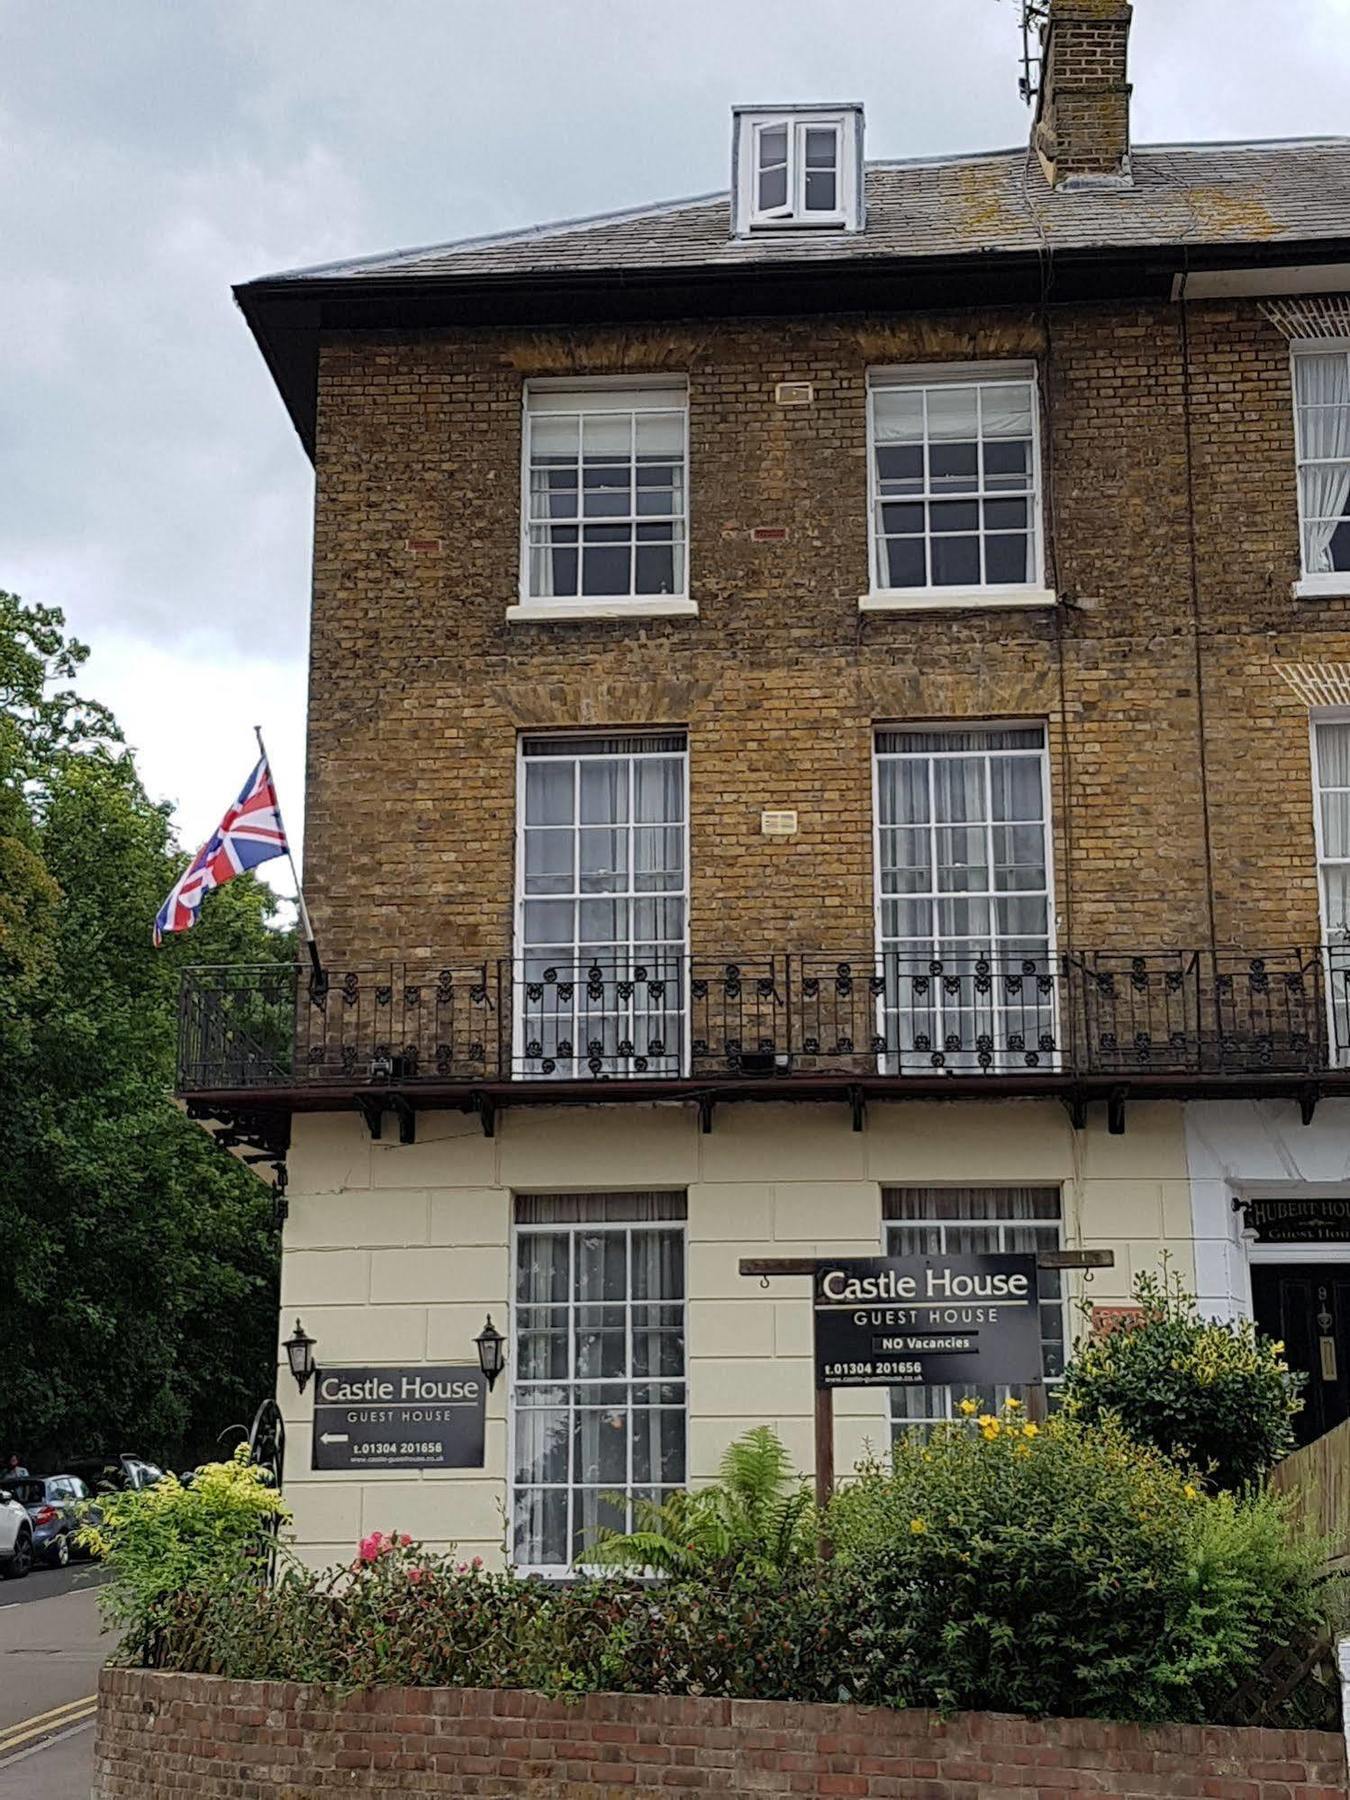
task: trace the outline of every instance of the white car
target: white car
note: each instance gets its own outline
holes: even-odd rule
[[[32,1525],[26,1510],[7,1490],[0,1488],[0,1578],[15,1579],[25,1576],[30,1572],[33,1561],[33,1540]]]

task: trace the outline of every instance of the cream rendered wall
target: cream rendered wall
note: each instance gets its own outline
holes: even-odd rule
[[[417,1144],[372,1140],[356,1115],[300,1116],[295,1123],[282,1280],[281,1339],[301,1314],[323,1364],[474,1361],[473,1340],[488,1310],[509,1337],[511,1208],[513,1192],[671,1187],[688,1192],[689,1473],[692,1481],[711,1477],[725,1444],[754,1423],[774,1423],[805,1472],[810,1467],[813,1401],[808,1284],[804,1278],[776,1278],[767,1290],[737,1273],[741,1255],[875,1254],[882,1242],[882,1185],[1062,1185],[1067,1244],[1114,1248],[1117,1267],[1098,1275],[1086,1291],[1098,1302],[1124,1298],[1138,1269],[1155,1268],[1164,1245],[1187,1280],[1193,1279],[1191,1204],[1180,1105],[1132,1105],[1123,1137],[1109,1137],[1099,1108],[1081,1133],[1053,1101],[873,1103],[863,1133],[853,1133],[845,1107],[748,1102],[718,1108],[710,1135],[700,1134],[694,1109],[679,1105],[507,1109],[489,1141],[474,1118],[451,1113],[419,1115]],[[362,1532],[396,1529],[494,1561],[503,1559],[509,1386],[504,1378],[489,1399],[485,1470],[351,1475],[309,1472],[312,1388],[299,1397],[282,1358],[277,1387],[289,1434],[287,1492],[296,1514],[296,1544],[312,1562],[348,1559]],[[884,1396],[854,1390],[837,1396],[837,1463],[841,1470],[888,1439]]]
[[[1185,1123],[1196,1245],[1196,1287],[1202,1309],[1211,1316],[1228,1319],[1252,1313],[1250,1269],[1252,1249],[1233,1201],[1239,1194],[1253,1190],[1268,1196],[1350,1192],[1350,1100],[1323,1100],[1308,1126],[1302,1124],[1298,1107],[1294,1102],[1235,1100],[1186,1103]],[[1278,1260],[1299,1261],[1298,1246],[1285,1246],[1267,1254]],[[1335,1246],[1318,1246],[1318,1256],[1335,1255]]]

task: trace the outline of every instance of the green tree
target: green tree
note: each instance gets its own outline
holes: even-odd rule
[[[0,1441],[37,1460],[134,1448],[166,1459],[207,1452],[222,1427],[248,1416],[272,1380],[277,1252],[267,1188],[178,1112],[171,1099],[178,973],[189,961],[290,960],[290,939],[269,927],[273,903],[267,888],[243,878],[211,898],[194,933],[154,949],[150,922],[182,863],[165,809],[149,802],[111,716],[68,687],[88,652],[63,636],[63,616],[0,592],[0,1242],[0,1317],[4,1322],[6,1380],[0,1384]]]

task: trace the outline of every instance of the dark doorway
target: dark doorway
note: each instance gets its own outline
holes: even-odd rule
[[[1299,1444],[1310,1442],[1350,1416],[1350,1263],[1255,1264],[1251,1271],[1255,1319],[1261,1331],[1284,1342],[1289,1367],[1307,1376],[1302,1393],[1304,1407],[1294,1421]]]

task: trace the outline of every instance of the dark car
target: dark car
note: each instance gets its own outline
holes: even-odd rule
[[[68,1473],[42,1477],[8,1478],[9,1492],[25,1507],[32,1525],[32,1546],[34,1555],[57,1567],[65,1567],[73,1554],[81,1554],[76,1538],[84,1506],[91,1498],[88,1487],[80,1477]]]
[[[138,1489],[151,1486],[162,1478],[164,1471],[158,1465],[138,1456],[124,1453],[118,1457],[105,1459],[81,1459],[65,1464],[66,1468],[84,1482],[92,1495]]]

